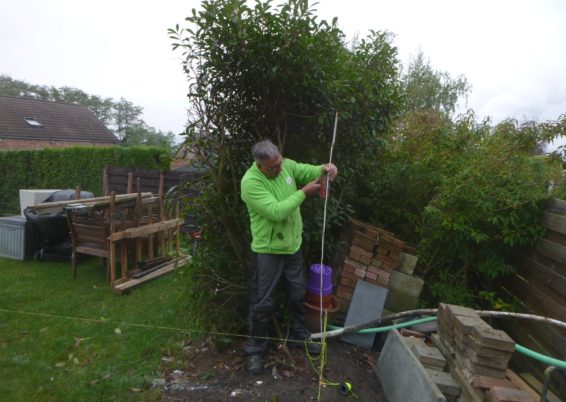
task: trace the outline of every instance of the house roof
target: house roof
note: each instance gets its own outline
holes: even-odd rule
[[[61,103],[16,97],[0,96],[0,138],[5,139],[28,140],[69,141],[96,143],[117,144],[118,140],[93,113],[89,110],[87,106]]]

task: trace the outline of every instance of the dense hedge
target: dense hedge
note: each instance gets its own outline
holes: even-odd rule
[[[84,190],[93,192],[97,196],[102,195],[103,175],[103,169],[107,166],[134,167],[168,170],[170,166],[170,159],[166,152],[160,148],[148,147],[133,147],[129,148],[113,147],[73,147],[69,148],[55,148],[40,150],[0,151],[0,215],[19,214],[19,189],[48,189],[52,188],[69,189],[79,186]]]

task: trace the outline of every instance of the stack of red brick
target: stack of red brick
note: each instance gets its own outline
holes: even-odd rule
[[[357,220],[352,220],[349,232],[349,247],[342,265],[339,269],[341,273],[336,295],[340,302],[342,307],[346,308],[350,304],[357,281],[362,280],[375,285],[387,288],[391,274],[399,265],[401,252],[404,246],[404,242],[396,238],[394,234]]]
[[[534,401],[528,393],[519,389],[514,383],[505,379],[509,361],[514,350],[514,341],[504,332],[493,328],[484,321],[480,317],[474,310],[468,308],[440,303],[438,310],[438,335],[435,341],[444,351],[451,368],[452,373],[464,387],[464,391],[471,400],[476,401],[501,402],[509,400],[526,402]]]

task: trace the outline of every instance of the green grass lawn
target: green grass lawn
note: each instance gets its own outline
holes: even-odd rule
[[[135,288],[128,296],[114,295],[105,279],[105,269],[100,266],[97,258],[80,261],[77,280],[72,278],[69,262],[49,262],[0,260],[0,401],[101,401],[160,400],[159,391],[151,389],[151,381],[161,377],[161,372],[181,364],[178,359],[188,333],[149,326],[187,328],[191,325],[185,313],[186,267]],[[129,325],[145,323],[148,327]]]

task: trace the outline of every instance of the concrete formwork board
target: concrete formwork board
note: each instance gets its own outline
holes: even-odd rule
[[[447,400],[435,383],[431,380],[426,370],[414,355],[397,330],[389,331],[387,339],[380,355],[377,361],[375,372],[387,399],[390,402],[446,402]]]

